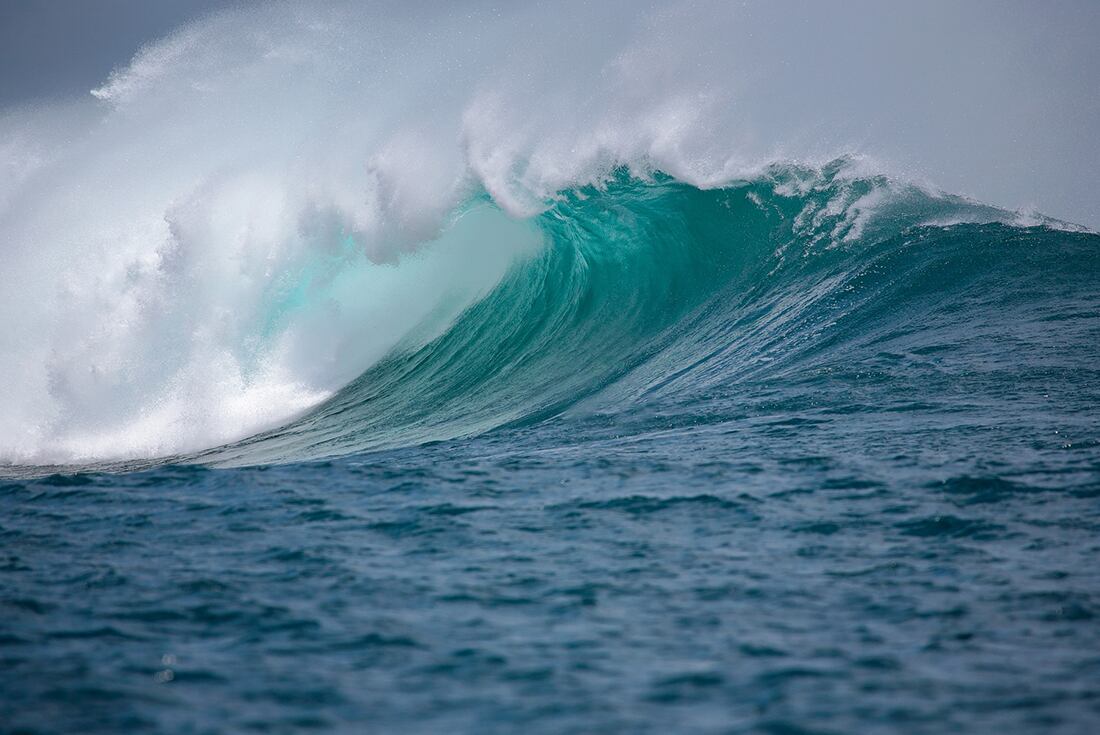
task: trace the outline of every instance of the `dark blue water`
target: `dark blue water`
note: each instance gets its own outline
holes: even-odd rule
[[[380,362],[334,399],[290,426],[232,446],[160,464],[55,469],[6,467],[0,495],[0,726],[3,732],[291,732],[1092,733],[1100,726],[1100,245],[1096,234],[1006,223],[949,224],[950,214],[974,205],[907,195],[867,227],[837,208],[831,182],[797,195],[771,180],[708,193],[664,181],[623,182],[561,203],[534,223],[550,243],[434,343]],[[854,183],[850,201],[882,183]]]

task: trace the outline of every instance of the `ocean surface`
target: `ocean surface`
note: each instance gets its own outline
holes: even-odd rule
[[[820,169],[777,164],[756,179],[703,190],[659,173],[640,178],[620,169],[602,183],[564,191],[549,209],[525,220],[505,216],[484,193],[461,205],[448,231],[502,232],[531,241],[497,284],[445,326],[399,346],[333,396],[280,427],[217,448],[153,459],[59,464],[8,462],[0,494],[0,730],[11,733],[214,732],[1092,733],[1100,718],[1100,236],[1050,220],[1020,221],[1020,216],[878,177],[855,177],[842,159]],[[273,322],[302,301],[300,281],[268,299]],[[338,248],[325,261],[343,273],[358,251]]]
[[[530,3],[275,0],[230,6],[126,52],[91,94],[0,105],[0,735],[286,733],[901,735],[1092,735],[1100,731],[1100,240],[1095,203],[1099,12],[1087,3],[813,3],[623,0]],[[9,13],[48,49],[62,41],[29,13]],[[26,89],[41,80],[30,66],[12,72]],[[55,7],[50,24],[81,22]]]

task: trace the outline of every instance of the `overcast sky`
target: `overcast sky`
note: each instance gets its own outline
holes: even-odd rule
[[[1100,0],[1021,1],[1017,0],[914,0],[904,3],[851,1],[752,5],[757,31],[729,44],[738,65],[766,68],[767,82],[745,100],[758,124],[766,129],[791,128],[790,119],[816,120],[868,151],[948,189],[1010,208],[1033,206],[1047,214],[1100,228]],[[144,43],[158,39],[183,22],[233,2],[226,0],[0,0],[0,108],[36,100],[83,95],[103,82],[112,69],[125,64]]]
[[[82,94],[96,86],[117,66],[125,63],[142,44],[160,37],[181,23],[212,9],[231,4],[226,0],[0,0],[0,103],[6,105],[36,98]]]

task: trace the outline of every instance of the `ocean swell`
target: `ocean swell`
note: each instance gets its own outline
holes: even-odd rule
[[[202,20],[145,49],[85,99],[8,111],[1,120],[0,236],[3,240],[0,343],[0,461],[10,466],[79,465],[130,467],[127,461],[282,462],[466,436],[575,411],[625,412],[673,389],[696,392],[766,370],[777,376],[844,360],[835,345],[870,340],[878,313],[906,316],[935,290],[927,275],[937,258],[978,279],[969,264],[990,241],[1078,243],[1085,271],[1095,266],[1093,235],[1036,214],[1021,215],[939,192],[862,155],[838,156],[833,142],[791,149],[796,137],[761,144],[742,102],[743,86],[722,62],[725,37],[741,19],[710,5],[574,8],[576,22],[607,31],[599,44],[538,8],[508,12],[290,3],[235,10]],[[937,285],[940,300],[967,299],[963,274]],[[987,266],[993,274],[1026,257],[1021,244]],[[673,40],[689,27],[696,44],[686,51]]]

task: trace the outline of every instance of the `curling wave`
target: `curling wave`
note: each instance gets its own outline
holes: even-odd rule
[[[233,464],[325,457],[473,435],[504,425],[520,426],[570,411],[629,414],[657,401],[705,405],[707,393],[764,378],[796,382],[809,375],[875,361],[884,341],[903,354],[919,348],[945,316],[936,312],[972,299],[971,289],[989,287],[980,300],[1003,305],[1016,299],[1007,290],[1017,280],[1081,279],[1080,269],[1097,272],[1099,238],[1053,221],[1022,223],[1012,214],[879,178],[846,178],[849,162],[840,159],[822,169],[776,164],[757,180],[706,191],[661,175],[641,180],[621,171],[602,184],[564,192],[553,206],[527,223],[541,236],[542,246],[513,266],[503,282],[433,341],[400,346],[314,411],[287,426],[199,456],[202,461]],[[1019,329],[1026,320],[1007,312],[994,320],[1007,333]],[[1047,252],[1041,275],[1029,268],[1036,249]],[[971,319],[996,317],[981,308],[963,312]],[[493,208],[486,197],[470,206]]]
[[[293,3],[223,12],[144,49],[86,100],[8,111],[0,121],[0,231],[5,288],[0,293],[0,461],[8,466],[81,465],[132,467],[131,460],[239,464],[292,461],[461,437],[577,411],[627,413],[673,392],[687,399],[762,374],[785,378],[874,357],[850,349],[931,315],[933,304],[971,304],[970,285],[986,283],[991,304],[1019,280],[1077,283],[1096,270],[1096,235],[1038,215],[1007,212],[892,175],[867,157],[787,153],[757,146],[726,66],[701,63],[725,49],[729,14],[656,6],[625,19],[620,9],[576,9],[579,17],[608,31],[595,46],[537,10],[507,14],[368,9],[337,3]],[[666,42],[678,27],[697,41],[689,53]],[[527,22],[544,31],[516,46],[516,32]],[[1040,269],[1027,269],[1036,251],[1053,253]]]
[[[756,179],[705,190],[658,173],[643,178],[619,169],[602,182],[562,192],[545,212],[521,220],[508,215],[485,193],[472,197],[455,212],[435,242],[395,264],[373,264],[337,229],[304,267],[265,286],[257,333],[274,344],[291,333],[300,341],[336,322],[369,322],[370,313],[357,313],[357,289],[375,283],[371,303],[401,315],[403,328],[373,353],[332,354],[307,343],[298,349],[333,374],[331,363],[344,359],[347,381],[310,408],[276,406],[302,415],[280,426],[222,446],[157,459],[235,465],[316,459],[476,435],[500,426],[521,426],[559,415],[627,415],[657,405],[695,406],[696,421],[706,422],[708,396],[764,381],[797,383],[827,374],[882,370],[883,363],[915,356],[958,318],[1004,338],[1030,329],[1043,298],[1072,283],[1086,304],[1089,278],[1100,270],[1098,236],[1052,220],[1021,221],[1018,215],[881,177],[853,176],[853,162],[841,158],[821,168],[776,163]],[[385,291],[383,278],[412,282],[436,279],[432,299],[408,300],[407,291]],[[894,365],[896,397],[908,401],[921,376],[897,371]],[[957,335],[938,360],[963,360],[971,336]],[[1007,347],[982,359],[1011,360]],[[124,462],[100,467],[127,469],[147,464]],[[1070,299],[1060,310],[1073,311],[1082,302]],[[437,285],[447,282],[452,296],[441,296]]]

